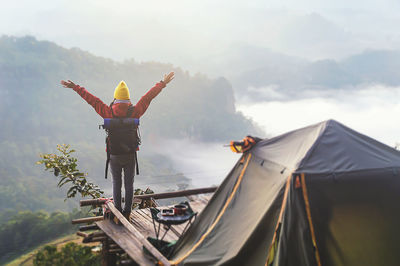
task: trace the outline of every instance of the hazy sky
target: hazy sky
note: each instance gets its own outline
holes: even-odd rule
[[[211,64],[210,59],[223,61],[238,46],[263,48],[312,60],[326,58],[338,59],[369,49],[398,49],[400,45],[400,0],[338,0],[334,1],[310,0],[305,1],[293,0],[255,0],[251,1],[221,0],[171,0],[167,1],[105,0],[18,0],[12,1],[0,0],[0,34],[21,36],[29,34],[41,40],[53,41],[67,48],[78,47],[98,55],[120,60],[133,58],[138,61],[152,60],[175,64],[192,72],[201,71],[210,74],[207,68]],[[346,91],[340,91],[331,96],[323,95],[301,99],[278,100],[248,105],[242,104],[239,109],[258,122],[271,136],[327,119],[334,118],[357,130],[372,136],[392,146],[399,141],[397,126],[392,117],[400,117],[400,105],[394,100],[400,97],[400,88],[387,88],[377,85],[356,90],[350,94]],[[175,153],[174,161],[183,168],[178,170],[188,173],[192,169],[203,168],[209,173],[194,182],[196,186],[213,184],[226,175],[236,158],[218,144],[202,145],[201,153],[195,144],[176,143],[174,147],[194,145],[191,155]],[[217,169],[214,161],[223,161]],[[209,159],[210,150],[217,158]],[[279,90],[269,92],[279,94]],[[193,154],[200,154],[197,159]]]
[[[41,39],[50,40],[67,47],[78,47],[96,54],[116,59],[134,58],[139,61],[146,60],[154,60],[173,63],[185,67],[210,56],[219,54],[232,45],[239,44],[264,47],[277,51],[312,59],[332,57],[338,58],[367,49],[376,49],[383,48],[396,49],[400,43],[400,35],[397,28],[400,23],[400,1],[363,1],[359,0],[351,1],[294,1],[267,1],[263,0],[249,1],[217,0],[188,1],[178,0],[165,1],[91,0],[82,1],[68,0],[44,0],[40,1],[24,0],[9,1],[1,0],[0,17],[0,34],[17,35],[31,34]]]

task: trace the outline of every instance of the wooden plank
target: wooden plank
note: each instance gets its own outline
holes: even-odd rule
[[[139,214],[133,213],[131,217],[132,217],[131,222],[137,230],[141,232],[145,232],[149,230],[147,229],[150,228],[145,222],[143,222],[142,218],[137,215]]]
[[[105,204],[118,219],[126,229],[130,231],[136,239],[138,239],[142,244],[159,262],[163,263],[163,265],[170,265],[170,264],[167,258],[162,255],[141,233],[128,221],[126,219],[115,207],[113,203],[109,202]],[[131,258],[134,259],[136,258]]]
[[[130,256],[134,261],[140,265],[154,265],[154,262],[145,256],[143,252],[142,245],[138,240],[128,229],[123,226],[114,224],[111,220],[105,220],[96,223],[107,236],[114,240],[114,242]]]
[[[153,198],[154,199],[161,199],[179,197],[187,196],[192,195],[208,193],[212,193],[216,191],[217,187],[209,187],[205,188],[202,188],[186,190],[170,192],[152,194],[136,195],[133,197],[136,199],[140,199],[144,200],[145,199],[149,199]]]
[[[89,217],[76,219],[72,220],[72,224],[85,223],[89,223],[99,221],[104,219],[104,217],[102,216],[95,216],[93,217]]]

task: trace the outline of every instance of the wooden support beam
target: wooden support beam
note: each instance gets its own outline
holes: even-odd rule
[[[98,231],[91,233],[87,236],[90,237],[95,237],[106,236],[106,234],[102,231]]]
[[[88,236],[88,234],[78,231],[79,232],[76,232],[77,235],[82,237],[87,238]]]
[[[118,253],[126,253],[122,250],[124,249],[119,248],[113,249],[110,248],[108,252],[111,253],[115,253],[113,254]]]
[[[89,234],[82,232],[78,231],[76,234],[79,236],[84,237],[84,238],[82,242],[84,243],[95,242],[101,241],[105,239],[106,239],[106,235],[104,232],[100,231],[94,232],[90,234]]]
[[[109,247],[111,249],[121,248],[116,244],[110,244]]]
[[[80,205],[81,207],[86,206],[94,205],[95,206],[100,206],[104,204],[107,200],[108,199],[100,198],[98,199],[94,199],[80,200]]]
[[[87,223],[89,223],[103,220],[105,218],[102,216],[96,216],[92,217],[89,217],[76,219],[72,220],[72,224]]]
[[[142,245],[144,247],[151,253],[153,257],[166,266],[169,266],[170,264],[167,258],[162,255],[141,233],[128,221],[125,218],[116,208],[112,202],[107,202],[106,205],[122,224]]]
[[[99,229],[97,225],[96,224],[92,224],[90,225],[83,225],[79,227],[79,231],[84,231],[97,230]]]
[[[134,262],[131,260],[121,260],[120,263],[122,265],[130,265]]]
[[[103,241],[107,239],[107,236],[104,236],[100,237],[94,237],[92,238],[92,242],[94,242]]]
[[[88,243],[95,242],[105,241],[107,238],[106,236],[103,236],[99,237],[91,237],[85,238],[81,241],[84,243]]]
[[[202,188],[186,190],[170,192],[160,193],[151,194],[137,195],[134,196],[135,199],[140,199],[142,200],[154,198],[152,199],[162,199],[178,197],[193,195],[209,193],[215,192],[217,188],[218,187],[208,187],[206,188]]]

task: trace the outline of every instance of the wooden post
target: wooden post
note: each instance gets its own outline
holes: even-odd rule
[[[110,242],[108,238],[106,238],[106,239],[102,241],[102,258],[101,265],[104,266],[112,266],[116,265],[116,255],[110,253]]]
[[[106,266],[110,265],[108,263],[108,242],[106,238],[103,242],[102,240],[102,246],[101,255],[102,253],[101,264],[102,266]]]

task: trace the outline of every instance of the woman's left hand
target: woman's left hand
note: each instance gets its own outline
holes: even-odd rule
[[[174,72],[171,72],[167,75],[166,73],[164,76],[163,82],[166,84],[167,84],[172,80],[174,79]]]

